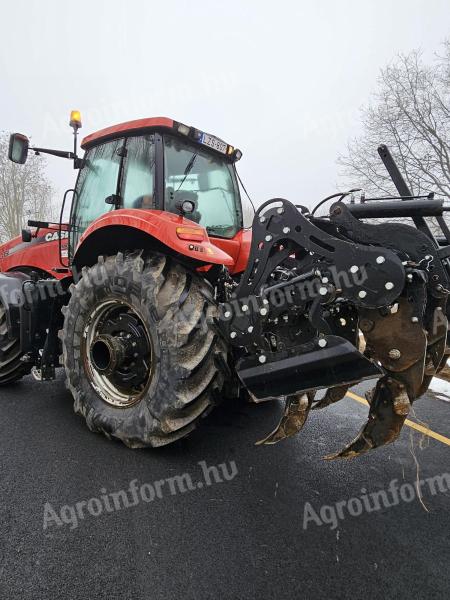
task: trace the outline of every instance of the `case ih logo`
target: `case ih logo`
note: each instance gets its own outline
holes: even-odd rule
[[[56,233],[49,233],[45,235],[45,241],[48,242],[56,241],[58,240],[60,236],[59,232],[54,232]],[[68,239],[68,233],[67,231],[63,231],[62,233],[61,231],[61,239]]]

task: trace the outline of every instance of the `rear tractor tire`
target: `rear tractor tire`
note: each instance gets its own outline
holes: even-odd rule
[[[10,384],[19,380],[30,372],[30,366],[25,364],[22,360],[22,354],[20,350],[20,341],[18,338],[10,339],[8,334],[7,321],[7,317],[6,310],[0,300],[0,386]]]
[[[140,251],[100,259],[96,265],[84,269],[82,278],[71,290],[71,299],[64,311],[65,319],[62,334],[63,356],[68,386],[73,395],[75,412],[84,416],[90,429],[120,440],[131,448],[166,445],[189,434],[219,400],[225,380],[227,367],[227,348],[222,338],[215,332],[212,323],[217,311],[210,285],[196,274],[191,272],[164,255],[156,254],[143,258]]]

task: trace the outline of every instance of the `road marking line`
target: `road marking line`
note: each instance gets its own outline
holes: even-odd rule
[[[408,419],[404,420],[406,425],[432,438],[437,440],[446,445],[450,446],[450,439],[423,426]],[[362,397],[355,394],[351,391],[347,392],[347,396],[360,403],[367,406],[369,405],[367,401]]]

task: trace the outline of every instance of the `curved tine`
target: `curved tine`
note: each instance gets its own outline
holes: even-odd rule
[[[300,431],[303,427],[307,419],[312,403],[314,396],[314,392],[295,394],[287,397],[284,413],[277,427],[269,435],[255,443],[255,445],[263,445],[274,444],[286,438],[291,437]]]
[[[326,407],[339,401],[344,398],[350,386],[346,385],[341,386],[337,386],[332,388],[328,388],[323,398],[315,403],[312,408],[314,410],[318,409],[322,409]]]
[[[411,407],[410,401],[403,384],[385,375],[376,385],[370,407],[368,420],[355,439],[341,451],[325,456],[326,461],[338,458],[353,458],[375,448],[391,443],[397,439]]]

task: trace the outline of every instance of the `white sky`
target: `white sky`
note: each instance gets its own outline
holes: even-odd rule
[[[256,203],[278,195],[309,206],[335,190],[338,179],[336,157],[359,129],[358,111],[375,88],[378,70],[397,53],[421,47],[430,60],[442,40],[450,34],[450,0],[324,0],[310,1],[276,0],[189,0],[71,0],[0,0],[0,129],[28,134],[36,145],[70,150],[73,142],[67,120],[72,107],[83,111],[83,135],[118,122],[148,116],[168,116],[219,136],[244,151],[238,170]],[[50,157],[48,173],[60,193],[74,184],[74,175],[70,162]]]

